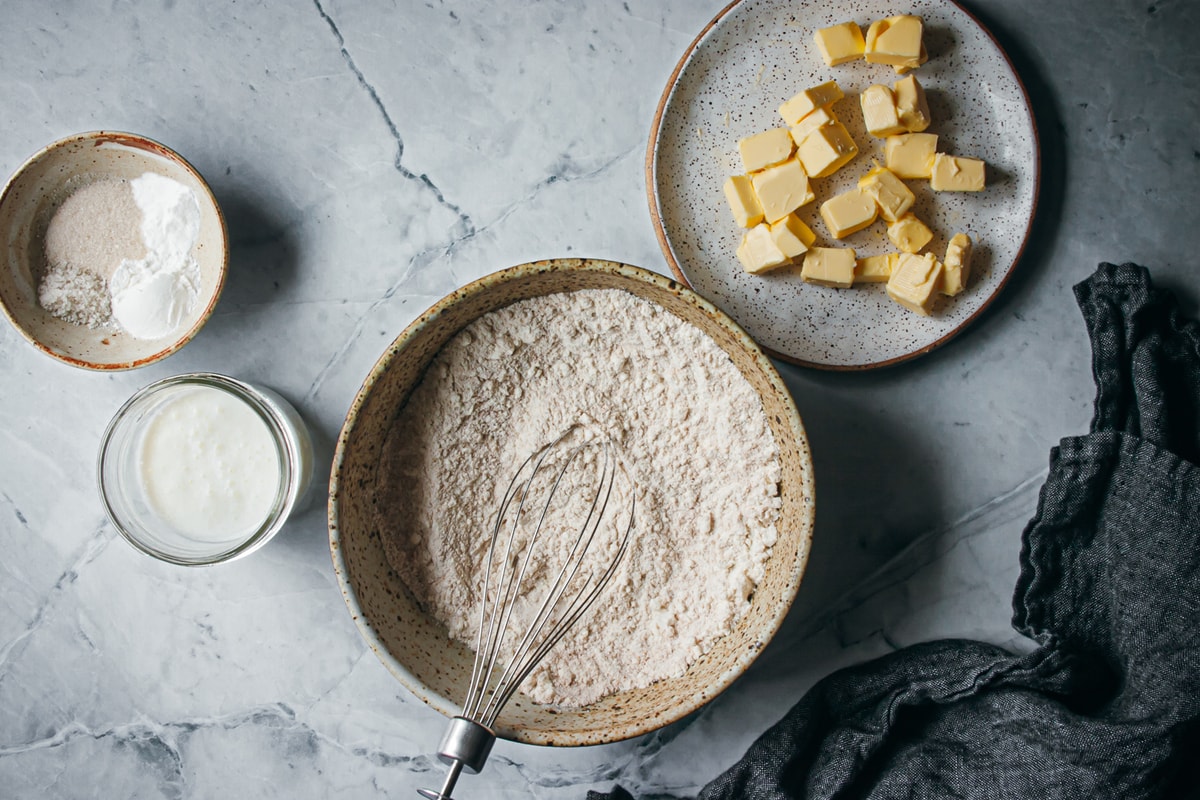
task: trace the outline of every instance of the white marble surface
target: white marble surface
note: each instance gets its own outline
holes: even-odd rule
[[[320,501],[253,557],[221,568],[194,570],[162,565],[126,547],[106,521],[94,485],[95,450],[108,417],[139,386],[169,374],[208,369],[274,387],[297,404],[323,442],[323,460],[361,381],[391,338],[438,297],[487,272],[535,258],[585,254],[665,270],[646,210],[642,162],[651,116],[675,59],[725,1],[694,3],[424,4],[339,0],[282,3],[73,3],[9,0],[0,7],[0,170],[8,174],[41,145],[73,132],[107,127],[147,134],[181,151],[209,179],[229,219],[233,244],[229,282],[215,316],[192,344],[160,365],[114,376],[81,372],[39,354],[5,323],[0,333],[0,796],[18,798],[406,797],[441,778],[432,756],[444,721],[401,688],[360,640],[334,582]],[[870,374],[818,373],[780,365],[811,434],[818,475],[818,530],[808,576],[782,632],[741,682],[693,717],[638,740],[574,751],[499,744],[483,776],[465,779],[461,796],[569,798],[618,782],[637,793],[692,794],[732,762],[816,680],[837,667],[930,637],[967,636],[1024,647],[1008,626],[1020,531],[1032,512],[1050,448],[1060,437],[1087,430],[1093,396],[1087,340],[1069,289],[1101,260],[1143,262],[1194,310],[1200,291],[1194,260],[1200,244],[1193,197],[1200,180],[1200,54],[1189,45],[1200,11],[1190,0],[1044,1],[972,0],[968,7],[991,25],[1012,56],[1035,101],[1045,163],[1039,227],[1017,277],[991,311],[964,336],[918,362]]]

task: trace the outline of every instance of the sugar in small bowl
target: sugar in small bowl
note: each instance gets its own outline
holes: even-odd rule
[[[228,238],[224,220],[213,194],[197,170],[173,150],[155,141],[130,133],[98,131],[66,137],[43,148],[17,169],[0,195],[0,306],[15,328],[41,351],[72,366],[95,370],[126,370],[164,359],[192,339],[211,315],[223,287],[228,263]]]
[[[201,566],[232,560],[256,550],[278,533],[293,512],[302,507],[313,472],[312,444],[307,428],[294,407],[273,391],[214,373],[189,373],[154,382],[134,394],[116,413],[103,436],[98,465],[99,490],[110,520],[126,540],[140,551],[176,565]]]

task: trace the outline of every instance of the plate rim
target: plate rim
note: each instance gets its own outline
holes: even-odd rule
[[[810,361],[777,350],[755,340],[769,357],[802,367],[832,372],[857,372],[889,367],[914,360],[943,346],[971,326],[998,298],[1023,261],[1032,235],[1040,199],[1042,170],[1040,133],[1029,92],[1011,57],[987,25],[957,0],[942,0],[968,17],[995,46],[1016,82],[1028,111],[1032,135],[1033,157],[1032,201],[1028,221],[1014,258],[997,286],[978,308],[952,329],[933,341],[899,356],[863,364],[841,364]],[[661,251],[672,273],[684,286],[700,294],[683,272],[669,243],[663,223],[657,188],[657,144],[661,134],[664,112],[682,73],[701,43],[716,26],[738,6],[759,0],[731,0],[695,36],[678,59],[668,78],[652,119],[644,163],[645,182],[651,223]]]

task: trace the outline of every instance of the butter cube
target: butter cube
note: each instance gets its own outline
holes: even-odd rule
[[[845,248],[830,248],[816,247],[810,249],[805,256],[801,271],[802,279],[810,283],[838,288],[849,288],[853,284],[856,262],[854,249]]]
[[[854,277],[855,283],[876,283],[888,281],[899,256],[896,252],[858,259]]]
[[[823,59],[828,66],[837,66],[863,57],[865,46],[864,36],[858,24],[851,20],[831,27],[820,29],[814,32],[814,39]]]
[[[798,145],[810,134],[822,126],[832,124],[837,121],[833,114],[825,106],[811,112],[790,129],[791,138]]]
[[[830,81],[798,93],[780,106],[778,110],[780,115],[789,126],[795,125],[807,115],[818,108],[827,106],[843,98],[844,94],[835,81]]]
[[[910,68],[919,67],[922,45],[923,23],[919,16],[911,15],[898,15],[875,21],[869,27],[865,39],[864,56],[867,62]]]
[[[917,253],[928,244],[933,237],[932,230],[910,212],[900,217],[889,225],[887,229],[887,234],[890,240],[901,250],[906,253]]]
[[[883,167],[876,166],[858,181],[858,187],[874,199],[879,208],[880,215],[888,222],[895,222],[911,208],[915,201],[915,195],[894,173]]]
[[[898,255],[895,265],[886,287],[887,294],[894,301],[919,314],[928,316],[934,301],[936,292],[941,282],[943,267],[932,254],[918,255],[903,253]]]
[[[788,258],[793,260],[806,252],[816,239],[815,233],[801,220],[794,214],[790,214],[782,219],[770,225],[770,234],[776,245]]]
[[[925,92],[923,88],[917,80],[915,75],[910,75],[895,82],[893,86],[893,95],[900,122],[908,132],[921,132],[930,126],[931,116]]]
[[[807,174],[812,177],[825,177],[832,174],[854,158],[858,149],[846,128],[839,121],[816,129],[801,142],[797,149],[797,156]]]
[[[894,72],[899,75],[904,75],[914,69],[922,65],[928,61],[928,55],[923,41],[920,48],[919,55],[915,63],[909,62],[902,65],[893,65]]]
[[[748,173],[757,171],[781,162],[790,157],[794,148],[793,140],[786,128],[775,128],[739,140],[738,147],[744,167]]]
[[[930,177],[930,187],[936,191],[982,191],[985,186],[985,162],[978,159],[938,153],[934,157]]]
[[[861,189],[855,188],[826,200],[820,207],[820,213],[833,237],[839,239],[843,238],[870,225],[878,217],[878,206],[873,197]]]
[[[901,178],[926,178],[930,177],[937,146],[937,134],[913,133],[887,137],[885,141],[885,167]]]
[[[763,220],[763,211],[755,192],[750,178],[744,175],[737,175],[727,178],[724,184],[724,192],[736,223],[739,227],[748,228],[752,227]]]
[[[810,187],[807,175],[800,162],[793,158],[754,174],[751,179],[752,184],[763,212],[764,218],[768,223],[776,222],[803,205],[813,201],[815,197]]]
[[[789,257],[779,249],[771,235],[769,227],[761,222],[744,233],[736,253],[745,270],[752,274],[760,274],[784,265],[790,261]]]
[[[888,87],[881,85],[872,85],[860,94],[860,103],[866,128],[871,135],[881,138],[902,133],[908,130],[901,122],[892,92]]]
[[[943,276],[941,290],[943,294],[953,296],[961,293],[969,279],[971,259],[973,249],[972,242],[969,236],[963,233],[957,233],[951,239],[948,245],[943,266]]]

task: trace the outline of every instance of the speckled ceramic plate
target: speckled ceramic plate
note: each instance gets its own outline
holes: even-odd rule
[[[970,323],[999,292],[1014,269],[1028,235],[1036,203],[1039,168],[1036,129],[1025,90],[1002,49],[976,19],[949,0],[913,0],[903,5],[875,0],[839,5],[810,0],[746,0],[729,5],[693,41],[669,80],[652,127],[646,166],[650,210],[663,251],[676,275],[735,319],[772,355],[799,364],[828,369],[867,369],[915,358],[943,344]],[[915,74],[926,88],[940,151],[986,160],[988,186],[982,193],[932,193],[926,181],[905,181],[918,197],[914,210],[936,233],[927,250],[941,258],[953,233],[968,232],[977,246],[968,290],[954,298],[940,298],[931,317],[918,316],[889,300],[881,283],[841,290],[802,283],[797,265],[758,277],[744,272],[735,255],[742,231],[734,223],[721,190],[726,176],[743,172],[737,149],[738,139],[782,124],[775,109],[798,91],[834,78],[847,96],[833,107],[859,146],[859,157],[831,177],[811,181],[818,199],[799,212],[818,236],[818,245],[853,247],[860,256],[894,251],[881,221],[839,242],[831,237],[819,215],[819,203],[853,186],[882,152],[882,141],[865,133],[858,94],[872,83],[892,84],[898,78],[890,67],[860,61],[828,68],[813,45],[812,31],[852,19],[865,29],[872,20],[900,13],[918,13],[925,21],[925,42],[930,58]]]

